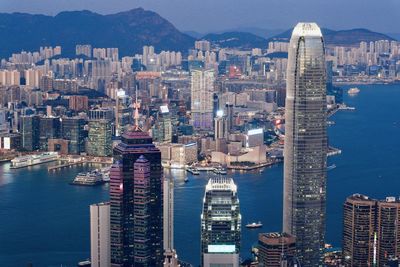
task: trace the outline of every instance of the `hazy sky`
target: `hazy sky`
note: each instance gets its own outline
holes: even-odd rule
[[[155,11],[170,21],[181,30],[192,30],[200,32],[206,32],[241,27],[255,27],[267,29],[285,29],[291,27],[299,21],[315,21],[322,26],[334,29],[345,29],[361,27],[386,33],[400,33],[400,0],[0,0],[0,12],[18,12],[39,13],[53,15],[65,10],[80,10],[85,9],[104,14],[108,14],[139,7]]]

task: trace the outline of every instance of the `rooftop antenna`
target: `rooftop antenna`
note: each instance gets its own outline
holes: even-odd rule
[[[138,101],[138,87],[136,84],[135,89],[135,101],[134,105],[133,105],[135,109],[134,116],[135,123],[134,124],[134,130],[139,130],[139,113],[140,103]]]

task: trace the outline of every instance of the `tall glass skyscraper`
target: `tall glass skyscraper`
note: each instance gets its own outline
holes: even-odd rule
[[[298,23],[294,29],[291,37],[288,55],[286,105],[286,115],[284,157],[284,196],[283,231],[295,235],[297,252],[303,266],[322,266],[325,232],[326,194],[326,168],[327,146],[326,117],[326,76],[323,38],[319,27],[314,23]]]
[[[203,211],[201,215],[201,241],[202,263],[202,267],[219,266],[225,266],[238,267],[239,263],[239,258],[241,234],[241,216],[239,206],[239,201],[237,193],[237,187],[232,178],[211,178],[206,186],[203,207]]]
[[[152,138],[146,133],[138,129],[129,130],[122,134],[122,140],[114,149],[114,163],[110,171],[110,231],[111,267],[154,267],[163,266],[163,175],[161,163],[161,151],[152,144]]]

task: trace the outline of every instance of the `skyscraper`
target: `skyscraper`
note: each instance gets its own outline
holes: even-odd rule
[[[201,215],[201,242],[202,266],[206,267],[215,266],[224,266],[239,267],[239,258],[241,234],[241,217],[237,192],[237,187],[232,178],[220,178],[211,178],[206,186],[203,207],[203,211]]]
[[[63,117],[62,120],[62,138],[69,140],[68,148],[68,152],[72,154],[79,154],[85,151],[85,138],[87,137],[87,133],[84,128],[85,124],[85,120],[79,117]]]
[[[109,120],[102,119],[98,120],[89,120],[88,143],[88,154],[95,156],[103,156],[103,157],[112,155],[112,132],[111,123]]]
[[[290,257],[295,256],[296,252],[296,248],[295,237],[285,233],[260,233],[258,241],[258,251],[259,249],[258,257],[259,267],[279,267],[283,266],[282,263],[283,257]]]
[[[384,200],[376,200],[360,194],[354,194],[346,199],[344,204],[343,219],[343,261],[345,266],[387,266],[391,258],[395,258],[400,256],[400,201],[393,197],[388,197]]]
[[[132,122],[133,112],[131,105],[132,101],[130,97],[126,95],[125,91],[121,89],[122,90],[117,90],[116,104],[115,109],[115,122],[116,134],[114,135],[118,136],[122,135]]]
[[[298,254],[303,266],[322,266],[325,233],[326,191],[326,167],[327,145],[326,120],[326,79],[324,49],[324,43],[320,29],[315,23],[298,23],[294,29],[292,34],[288,56],[287,81],[285,140],[284,151],[284,196],[283,231],[295,235]]]
[[[110,171],[110,218],[111,266],[116,267],[153,267],[162,266],[163,260],[163,196],[162,189],[163,185],[161,159],[161,154],[159,149],[155,147],[150,136],[136,127],[134,130],[129,130],[124,133],[121,142],[114,149],[114,163]]]
[[[215,75],[214,70],[193,69],[191,72],[191,109],[193,124],[195,128],[205,130],[212,130],[213,126],[213,97],[214,89]]]
[[[377,266],[387,266],[390,258],[400,258],[400,200],[398,200],[394,197],[387,197],[386,200],[377,202],[377,236],[376,234],[377,240]]]
[[[40,117],[40,141],[39,139],[40,145],[40,149],[43,150],[47,151],[48,149],[48,139],[53,139],[60,138],[61,134],[61,122],[59,117],[49,117],[45,116],[47,117]]]
[[[225,116],[224,115],[222,110],[218,111],[216,116],[214,119],[214,136],[215,140],[223,138],[227,138],[228,134],[227,125],[227,121]]]
[[[28,115],[24,116],[21,116],[20,124],[20,129],[22,137],[22,146],[24,150],[31,151],[38,150],[40,147],[40,119],[38,115]]]
[[[169,111],[169,109],[167,105],[162,105],[164,106],[160,106],[160,110],[159,110],[157,119],[153,127],[152,128],[152,136],[155,142],[171,142],[172,140],[172,124],[171,115]]]
[[[163,221],[164,219],[163,226],[164,235],[163,239],[164,257],[163,267],[175,267],[179,266],[176,252],[174,248],[174,178],[169,178],[164,178],[163,185],[163,194],[164,200],[163,205],[164,203],[163,212]]]
[[[97,204],[90,205],[90,225],[91,247],[91,267],[108,267],[110,263],[110,203],[99,203]]]

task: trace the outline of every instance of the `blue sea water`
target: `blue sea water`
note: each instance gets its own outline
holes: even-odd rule
[[[68,184],[78,172],[95,166],[74,167],[55,172],[48,172],[46,166],[35,166],[27,169],[11,170],[8,164],[1,164],[0,169],[0,267],[26,266],[29,261],[35,266],[75,266],[77,262],[90,257],[89,214],[89,204],[108,200],[108,185],[97,187],[77,187]],[[329,159],[330,164],[336,164],[336,168],[328,172],[327,230],[326,241],[336,246],[341,246],[342,216],[342,206],[346,197],[354,193],[363,193],[375,198],[383,198],[387,196],[400,196],[400,104],[400,85],[368,85],[359,87],[362,91],[356,96],[352,97],[345,95],[345,102],[350,106],[355,106],[356,111],[340,111],[331,118],[337,124],[329,127],[329,143],[342,150],[342,154]],[[251,246],[256,243],[259,232],[280,231],[282,222],[282,165],[278,165],[261,172],[243,173],[237,172],[229,174],[235,181],[238,186],[243,225],[255,221],[261,221],[264,225],[262,229],[249,230],[243,227],[241,255],[243,259],[250,255]],[[175,245],[179,258],[198,266],[200,257],[200,217],[204,188],[209,175],[189,176],[189,183],[184,183],[185,172],[173,170],[165,173],[175,178]]]

